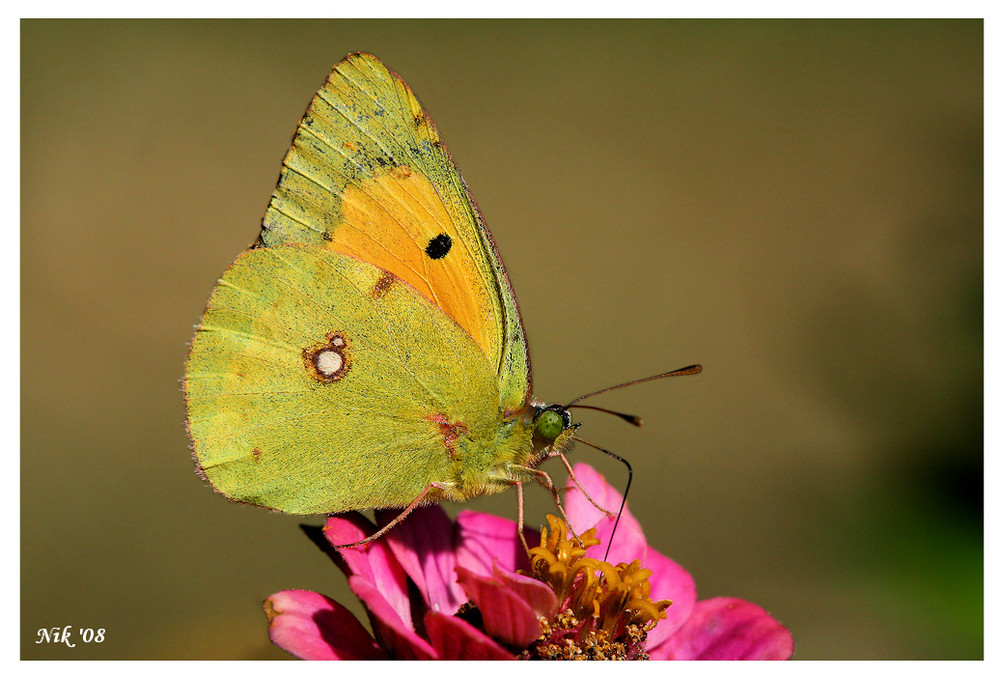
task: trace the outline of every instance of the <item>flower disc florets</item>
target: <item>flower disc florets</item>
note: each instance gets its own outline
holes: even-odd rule
[[[666,609],[672,602],[668,600],[655,601],[650,599],[651,587],[648,579],[652,572],[642,567],[639,560],[613,566],[586,556],[586,550],[599,543],[593,528],[576,537],[572,536],[564,521],[549,514],[548,519],[549,528],[542,528],[540,545],[530,550],[532,575],[550,586],[556,594],[559,604],[557,614],[543,623],[543,635],[521,655],[530,658],[597,660],[620,659],[631,660],[648,658],[644,650],[645,633],[666,617]]]

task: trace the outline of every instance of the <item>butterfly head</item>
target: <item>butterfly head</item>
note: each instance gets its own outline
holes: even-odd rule
[[[528,413],[531,417],[530,428],[533,432],[534,448],[533,458],[535,463],[568,450],[575,439],[574,434],[581,425],[572,423],[570,409],[577,408],[596,410],[614,415],[636,426],[643,426],[643,420],[637,416],[595,406],[580,404],[581,401],[593,396],[637,384],[668,377],[701,373],[701,365],[692,365],[680,369],[612,386],[576,398],[565,405],[555,404],[547,405],[537,402],[531,404],[523,413]],[[522,420],[527,428],[527,415]],[[578,440],[587,444],[584,440]]]
[[[561,434],[572,426],[571,413],[561,405],[548,405],[536,411],[534,417],[534,432],[541,440],[550,443],[558,438]]]
[[[541,452],[546,456],[555,453],[568,450],[573,433],[580,427],[579,423],[574,424],[569,410],[563,405],[553,404],[541,406],[536,409],[532,420],[535,442],[536,453]]]

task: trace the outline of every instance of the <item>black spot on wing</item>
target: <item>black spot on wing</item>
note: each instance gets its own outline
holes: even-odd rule
[[[441,233],[430,240],[424,251],[432,260],[439,260],[448,254],[452,246],[452,240],[450,236],[445,233]]]

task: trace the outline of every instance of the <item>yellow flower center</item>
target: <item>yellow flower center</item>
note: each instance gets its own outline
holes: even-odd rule
[[[540,546],[530,549],[532,574],[552,588],[559,601],[559,613],[543,625],[543,635],[535,644],[534,656],[549,658],[644,658],[642,647],[647,631],[666,616],[666,609],[672,602],[668,600],[651,600],[650,570],[642,567],[639,560],[614,566],[586,556],[586,549],[599,543],[593,528],[574,539],[562,519],[548,514],[549,529],[542,529]]]

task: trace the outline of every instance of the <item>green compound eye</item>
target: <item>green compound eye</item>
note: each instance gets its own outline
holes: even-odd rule
[[[570,420],[569,413],[562,409],[547,408],[541,411],[536,418],[535,423],[535,432],[542,439],[546,441],[551,441],[556,439],[570,424]]]

